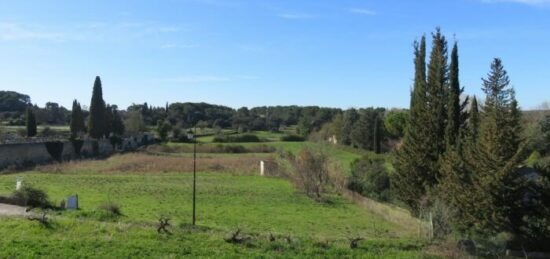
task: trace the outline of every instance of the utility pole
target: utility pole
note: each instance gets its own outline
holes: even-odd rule
[[[192,214],[193,212],[192,219],[192,225],[195,226],[196,218],[196,143],[197,145],[196,136],[194,136],[193,141],[194,145],[193,150],[193,209]],[[196,134],[196,126],[195,124],[194,130],[194,134]]]

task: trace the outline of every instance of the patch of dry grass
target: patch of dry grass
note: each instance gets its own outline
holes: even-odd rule
[[[173,156],[155,155],[140,153],[130,153],[128,154],[116,155],[104,160],[93,160],[73,161],[65,163],[45,165],[37,167],[36,170],[42,172],[52,172],[57,173],[78,172],[95,171],[103,173],[123,172],[126,173],[152,173],[175,172],[193,172],[193,158],[188,156]],[[255,174],[259,174],[260,161],[265,158],[258,156],[248,156],[244,155],[238,156],[203,156],[198,157],[196,165],[198,172],[225,172],[235,174],[243,174],[248,175]]]

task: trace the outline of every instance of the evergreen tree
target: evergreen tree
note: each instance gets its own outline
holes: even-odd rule
[[[88,126],[89,130],[89,135],[93,138],[100,138],[104,135],[105,131],[105,109],[106,109],[102,94],[102,87],[101,80],[98,75],[95,80],[93,90],[90,107],[90,113]]]
[[[84,116],[81,107],[80,103],[75,99],[73,102],[71,116],[70,128],[72,137],[75,138],[80,134],[85,131],[85,127]]]
[[[427,113],[424,115],[430,118],[425,126],[428,130],[425,140],[429,139],[432,147],[428,150],[428,167],[426,182],[427,186],[431,187],[437,184],[437,178],[439,174],[438,165],[439,156],[445,152],[445,130],[448,116],[446,109],[448,97],[448,77],[447,54],[447,41],[439,28],[437,28],[435,33],[432,34],[432,49],[430,57],[430,62],[428,66],[427,85]],[[458,84],[458,69],[456,69],[456,73],[455,84]],[[454,66],[458,67],[458,55]]]
[[[113,124],[114,120],[113,115],[113,107],[110,105],[106,105],[104,119],[104,136],[108,138],[111,134],[113,131]]]
[[[480,121],[479,106],[476,97],[474,96],[471,102],[470,113],[468,121],[468,132],[469,138],[472,143],[471,144],[475,146],[477,143],[478,138],[479,134]]]
[[[168,138],[168,134],[171,129],[171,125],[167,122],[163,120],[161,121],[159,120],[157,124],[157,129],[156,129],[160,139],[162,142],[166,142]]]
[[[358,114],[356,109],[352,108],[345,111],[343,119],[343,124],[341,132],[341,136],[339,136],[339,140],[342,144],[347,145],[351,145],[351,136],[354,125],[357,121],[359,118],[359,114]]]
[[[464,114],[465,105],[460,104],[460,96],[464,89],[460,87],[459,78],[459,71],[458,48],[457,43],[455,43],[451,55],[451,61],[449,71],[449,85],[447,109],[447,122],[445,135],[446,149],[455,148],[460,142],[461,129],[465,126],[464,123],[465,119]],[[463,103],[467,103],[467,99],[466,101]]]
[[[392,183],[396,196],[410,207],[414,213],[418,213],[418,206],[422,198],[426,192],[427,172],[429,171],[428,156],[430,145],[427,143],[431,141],[428,134],[427,127],[429,120],[426,114],[428,110],[427,98],[426,69],[426,39],[423,35],[420,42],[415,42],[415,71],[414,84],[411,96],[411,104],[408,125],[405,132],[402,146],[396,152],[396,171],[392,176]]]
[[[382,132],[381,126],[382,122],[381,121],[380,116],[377,116],[374,123],[373,142],[373,144],[374,152],[378,154],[381,153],[381,144]]]
[[[123,122],[121,117],[116,108],[113,108],[113,133],[117,136],[121,136],[124,134],[125,130],[125,126]]]
[[[476,145],[467,149],[464,159],[456,158],[450,163],[443,163],[442,169],[447,177],[445,188],[452,202],[449,202],[457,212],[455,222],[458,228],[464,232],[473,231],[486,237],[500,232],[521,233],[523,212],[526,183],[524,177],[518,173],[517,168],[522,158],[520,114],[508,76],[499,59],[495,59],[491,66],[491,71],[483,82],[483,90],[486,96],[479,133],[476,133],[477,101],[473,98],[470,122],[470,138]],[[456,166],[451,169],[449,165]],[[476,139],[475,134],[480,134]]]
[[[37,135],[37,129],[36,118],[33,111],[32,107],[27,107],[26,114],[26,131],[27,137],[33,137]]]

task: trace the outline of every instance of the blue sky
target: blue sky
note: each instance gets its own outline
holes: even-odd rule
[[[393,107],[407,107],[413,74],[412,55],[412,42],[424,33],[428,34],[440,25],[451,43],[455,38],[460,44],[461,80],[467,93],[480,95],[481,78],[487,73],[492,58],[501,57],[509,73],[521,106],[528,109],[550,99],[550,0],[394,0],[378,1],[356,0],[169,0],[147,1],[143,0],[19,1],[0,0],[0,89],[18,91],[31,95],[32,101],[42,106],[47,101],[54,101],[68,107],[75,97],[84,104],[89,104],[94,76],[101,75],[105,101],[124,107],[132,103],[148,102],[154,105],[163,105],[167,102],[202,101],[234,107],[268,105],[316,105],[345,108],[374,106]]]

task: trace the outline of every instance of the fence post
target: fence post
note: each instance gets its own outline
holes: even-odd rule
[[[260,162],[260,175],[263,176],[264,176],[265,172],[265,164],[263,160],[261,161]]]

